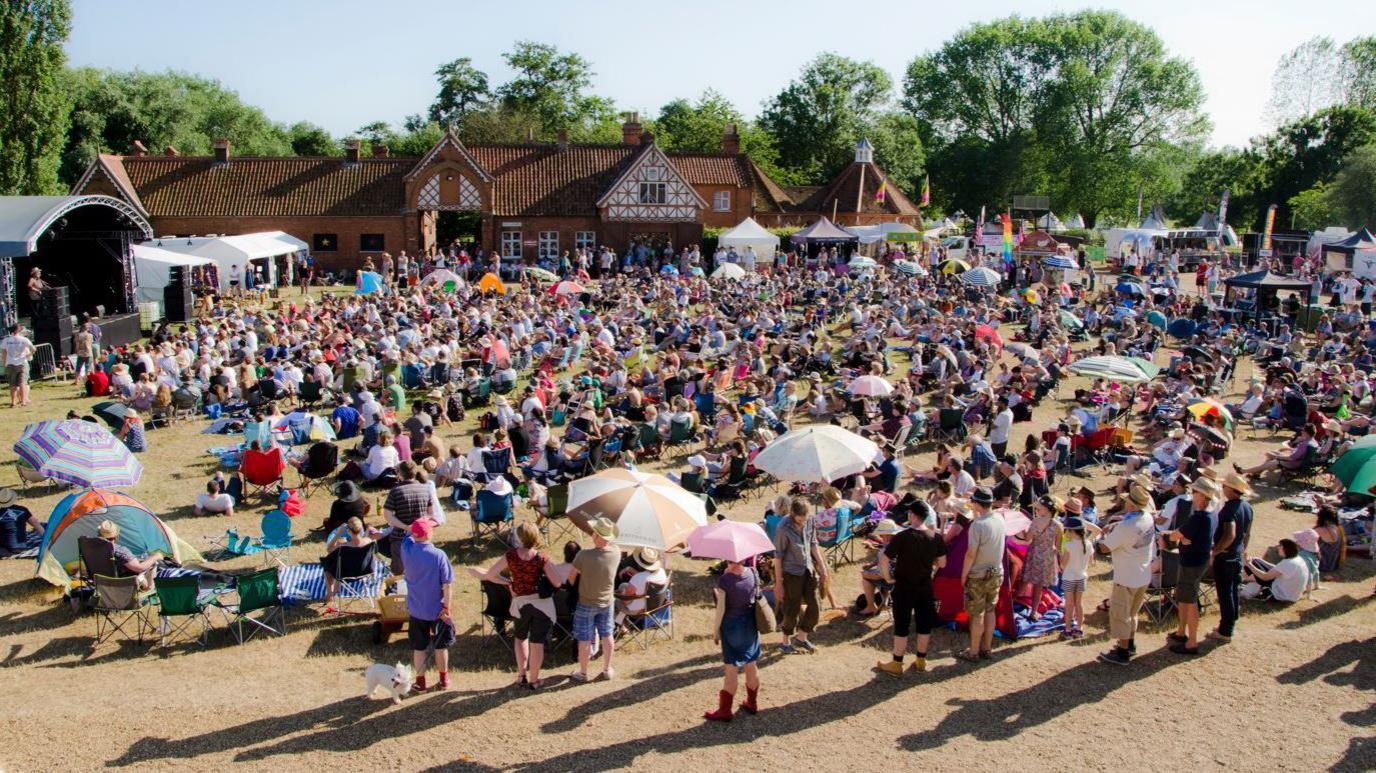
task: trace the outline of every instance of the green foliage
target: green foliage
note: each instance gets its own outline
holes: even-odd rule
[[[889,100],[893,85],[887,73],[872,63],[860,62],[832,53],[823,53],[805,66],[801,74],[766,104],[760,120],[761,127],[771,134],[778,150],[778,164],[794,170],[800,178],[812,184],[823,184],[852,160],[856,143],[867,134]]]
[[[548,136],[560,129],[569,129],[571,139],[590,141],[607,139],[607,127],[615,124],[616,112],[610,100],[585,93],[592,81],[593,71],[590,61],[575,53],[562,53],[552,45],[519,40],[503,57],[516,75],[496,91],[503,107],[529,113],[538,118],[542,132]]]
[[[1344,101],[1348,104],[1372,109],[1376,109],[1376,35],[1353,39],[1342,47],[1343,66],[1342,71]]]
[[[1312,188],[1301,192],[1290,198],[1287,203],[1292,214],[1294,227],[1306,230],[1320,230],[1334,223],[1333,212],[1325,186],[1321,183]]]
[[[1263,208],[1273,202],[1279,205],[1277,222],[1289,222],[1291,213],[1289,201],[1294,197],[1320,184],[1334,180],[1342,168],[1343,161],[1358,148],[1376,140],[1376,112],[1360,107],[1338,106],[1325,109],[1312,116],[1293,122],[1262,138],[1255,149],[1261,157],[1258,173],[1262,181],[1258,191],[1259,203]]]
[[[920,197],[925,169],[925,159],[920,130],[917,120],[909,114],[894,111],[880,114],[865,131],[874,148],[875,161],[888,175],[888,181],[896,185],[916,204],[920,205]]]
[[[62,158],[61,177],[68,185],[80,177],[97,152],[127,153],[137,139],[154,152],[165,146],[175,147],[181,154],[208,155],[216,138],[230,138],[234,154],[268,156],[287,155],[292,152],[290,132],[271,122],[260,109],[244,104],[237,94],[211,79],[170,71],[162,73],[114,72],[90,69],[73,70],[68,77],[71,100],[70,125]]]
[[[1250,227],[1259,205],[1258,190],[1263,182],[1260,176],[1260,156],[1254,149],[1226,148],[1206,152],[1184,161],[1185,171],[1177,193],[1165,199],[1167,215],[1176,220],[1193,222],[1203,211],[1216,211],[1219,199],[1224,190],[1231,190],[1232,196],[1229,211],[1229,221],[1245,228]],[[1259,207],[1262,212],[1270,201]]]
[[[56,177],[68,120],[63,77],[65,57],[62,47],[70,31],[70,7],[67,0],[7,0],[0,8],[0,130],[0,195],[30,195],[60,192]]]
[[[1367,144],[1348,156],[1341,170],[1326,191],[1326,200],[1337,220],[1352,229],[1376,226],[1376,144]]]
[[[319,126],[309,122],[301,121],[287,128],[286,133],[292,154],[298,156],[333,156],[340,155],[340,145],[326,130]]]
[[[472,111],[482,106],[491,95],[487,75],[473,66],[471,58],[461,57],[438,67],[435,74],[439,87],[436,99],[429,109],[429,119],[443,126],[462,127],[465,117]]]
[[[673,100],[662,107],[658,115],[651,124],[658,144],[666,150],[690,152],[707,152],[719,150],[724,132],[728,124],[736,124],[739,132],[745,123],[743,116],[726,98],[714,90],[708,89],[701,94],[695,103],[682,98]]]

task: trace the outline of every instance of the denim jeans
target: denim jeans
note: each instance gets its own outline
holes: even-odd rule
[[[1219,604],[1220,618],[1218,629],[1219,633],[1225,636],[1232,636],[1239,613],[1239,593],[1241,578],[1241,563],[1238,559],[1219,556],[1214,559],[1213,569]]]

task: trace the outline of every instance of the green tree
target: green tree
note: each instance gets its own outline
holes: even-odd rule
[[[292,154],[298,156],[333,156],[341,154],[338,142],[323,128],[310,122],[302,121],[294,124],[287,128],[286,133]]]
[[[1254,218],[1259,216],[1271,202],[1260,202],[1257,198],[1257,191],[1262,182],[1260,175],[1260,157],[1254,150],[1226,147],[1218,150],[1211,150],[1185,160],[1181,167],[1186,170],[1175,193],[1165,199],[1167,215],[1176,220],[1193,222],[1203,211],[1217,211],[1219,198],[1224,190],[1232,191],[1229,212],[1229,222],[1250,228]]]
[[[473,66],[471,58],[461,57],[439,67],[435,73],[439,86],[438,94],[429,111],[429,119],[443,126],[461,127],[465,117],[473,110],[481,106],[491,95],[487,75]]]
[[[1301,192],[1292,197],[1286,202],[1290,211],[1292,227],[1308,230],[1319,230],[1334,224],[1333,212],[1325,185],[1321,183],[1311,188]]]
[[[382,121],[373,121],[357,129],[355,133],[365,142],[372,144],[384,144],[390,136],[394,136],[394,132],[388,122]]]
[[[925,157],[918,122],[913,116],[903,112],[891,111],[880,114],[865,131],[874,148],[875,162],[888,174],[888,181],[896,185],[917,204],[921,192],[925,167]]]
[[[822,184],[852,160],[855,145],[889,102],[893,82],[882,69],[872,63],[856,61],[833,53],[823,53],[806,65],[800,75],[767,103],[761,116],[760,125],[771,134],[778,150],[780,164],[796,171],[799,176],[811,183]]]
[[[1326,191],[1326,199],[1336,219],[1353,230],[1365,227],[1376,227],[1376,144],[1367,144],[1348,156],[1341,170]]]
[[[1342,168],[1344,160],[1358,148],[1376,140],[1376,112],[1359,107],[1335,106],[1284,126],[1260,139],[1254,149],[1261,155],[1259,202],[1262,207],[1274,203],[1279,204],[1278,222],[1289,222],[1291,215],[1289,202],[1293,197],[1320,184],[1332,181]]]
[[[0,194],[29,195],[58,192],[57,176],[68,114],[63,78],[65,56],[62,47],[70,31],[70,8],[67,0],[7,0],[0,8],[0,119]]]
[[[1317,36],[1302,43],[1281,56],[1272,75],[1272,93],[1267,106],[1267,113],[1277,127],[1312,115],[1320,110],[1342,102],[1343,63],[1340,49],[1329,36]]]
[[[73,184],[99,152],[127,153],[137,139],[153,150],[170,145],[183,154],[208,155],[216,138],[230,138],[235,154],[271,156],[291,154],[292,148],[287,131],[270,121],[261,109],[243,103],[237,94],[213,80],[179,72],[149,73],[82,69],[69,72],[68,83],[71,96],[70,121],[60,171],[64,182]]]
[[[592,82],[593,70],[590,62],[577,53],[563,53],[552,45],[519,40],[503,57],[516,75],[496,91],[504,108],[531,113],[539,119],[542,132],[548,136],[560,129],[568,129],[573,138],[580,140],[586,137],[604,137],[615,120],[615,109],[609,100],[586,93]]]
[[[709,89],[701,94],[695,102],[680,98],[669,102],[661,108],[651,127],[655,133],[657,143],[666,150],[702,152],[719,150],[726,125],[734,123],[740,132],[745,123],[744,118],[731,102],[715,90]]]
[[[1342,47],[1342,79],[1343,101],[1350,105],[1376,109],[1376,36],[1352,39]]]

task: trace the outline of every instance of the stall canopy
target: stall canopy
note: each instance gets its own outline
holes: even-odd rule
[[[218,272],[222,291],[228,289],[232,266],[238,266],[242,273],[248,264],[257,262],[260,268],[266,268],[265,277],[270,284],[277,284],[276,257],[293,254],[307,249],[306,243],[281,231],[272,231],[239,235],[206,237],[166,237],[143,244],[175,252],[213,260],[220,268]]]
[[[1312,282],[1308,280],[1277,274],[1267,270],[1238,275],[1225,279],[1225,285],[1232,287],[1263,289],[1306,291],[1310,288]]]
[[[833,242],[842,243],[854,243],[858,241],[858,237],[837,226],[828,218],[824,217],[791,236],[790,240],[794,243],[800,244]]]
[[[1039,230],[1026,235],[1016,249],[1018,254],[1026,255],[1047,256],[1058,254],[1059,242],[1047,232]]]
[[[924,234],[916,228],[907,224],[895,222],[873,225],[847,227],[843,229],[860,240],[861,244],[869,244],[881,241],[898,242],[912,242],[921,241]]]
[[[1369,229],[1364,228],[1338,240],[1320,245],[1327,267],[1332,270],[1348,270],[1361,277],[1376,277],[1376,238]]]
[[[1066,226],[1062,222],[1054,213],[1049,212],[1036,221],[1037,228],[1049,231],[1058,231],[1065,230]]]
[[[718,239],[718,244],[727,247],[735,247],[738,252],[742,252],[748,247],[752,247],[758,259],[766,262],[771,259],[779,245],[779,238],[760,225],[752,218],[747,218],[736,226],[720,235]]]
[[[141,303],[146,302],[162,302],[164,298],[164,290],[170,282],[170,273],[173,266],[180,266],[188,269],[216,264],[213,260],[192,255],[182,254],[159,248],[145,245],[132,245],[136,277],[136,300]]]

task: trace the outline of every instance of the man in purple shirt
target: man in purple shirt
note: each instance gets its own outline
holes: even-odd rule
[[[408,636],[413,651],[414,689],[418,692],[426,690],[426,654],[433,649],[435,665],[439,674],[438,690],[448,690],[448,647],[454,643],[455,635],[450,610],[453,569],[446,554],[429,541],[435,523],[427,518],[421,518],[409,525],[410,535],[401,543],[409,613]]]

